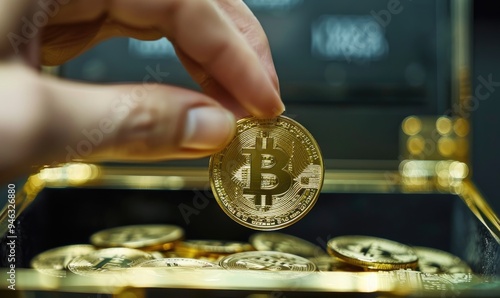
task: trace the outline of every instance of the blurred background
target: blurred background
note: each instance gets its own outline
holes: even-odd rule
[[[386,0],[328,1],[294,0],[246,0],[247,5],[254,11],[268,35],[281,85],[282,96],[287,106],[287,115],[301,122],[317,139],[325,157],[328,168],[391,168],[402,159],[398,143],[401,122],[409,115],[450,115],[453,109],[451,88],[452,32],[450,14],[450,1],[396,1],[392,8]],[[172,46],[166,39],[150,42],[127,39],[119,39],[106,42],[67,64],[61,70],[64,77],[79,80],[99,82],[141,81],[150,69],[158,68],[170,74],[163,78],[164,82],[197,89],[196,85],[189,77],[176,57]],[[495,209],[500,211],[500,202],[495,188],[500,178],[500,118],[496,115],[500,108],[500,94],[493,85],[487,100],[477,100],[471,104],[466,115],[472,120],[471,153],[472,175]],[[498,9],[490,2],[473,0],[471,10],[471,71],[472,94],[485,79],[500,82],[500,60],[497,56],[500,42],[495,33],[498,23]],[[181,164],[206,165],[205,160]]]
[[[327,1],[301,0],[245,0],[262,24],[268,36],[281,85],[282,96],[287,106],[286,115],[302,123],[318,141],[328,170],[335,171],[349,170],[354,176],[363,171],[397,171],[400,162],[408,157],[401,146],[401,123],[411,115],[436,119],[440,116],[452,116],[456,94],[452,64],[454,52],[451,0],[389,1],[385,0]],[[429,191],[412,194],[403,192],[375,193],[334,189],[324,191],[312,212],[295,225],[282,230],[323,246],[330,237],[348,234],[362,234],[383,237],[414,245],[433,247],[453,252],[468,261],[477,273],[500,274],[500,248],[458,197],[452,194]],[[104,186],[81,188],[51,188],[44,190],[19,220],[24,236],[24,265],[36,253],[55,246],[86,242],[90,234],[101,229],[120,225],[161,222],[178,224],[186,229],[188,238],[246,240],[254,231],[244,228],[233,222],[223,213],[213,199],[186,218],[179,209],[184,203],[191,207],[199,194],[210,197],[208,188],[174,190],[146,189],[116,189]],[[463,24],[471,35],[470,48],[472,71],[468,73],[472,95],[481,84],[481,95],[487,91],[487,99],[475,101],[461,117],[471,121],[471,133],[466,133],[464,139],[471,141],[469,151],[463,151],[458,160],[470,163],[473,179],[495,210],[500,211],[500,197],[496,188],[500,181],[500,67],[500,40],[497,36],[500,12],[494,2],[474,1]],[[197,89],[175,55],[172,45],[165,39],[147,42],[123,38],[105,42],[61,67],[60,75],[70,79],[102,83],[139,81],[156,69],[169,73],[161,82]],[[199,168],[206,171],[208,159],[191,161],[172,161],[153,165],[159,169],[182,167]],[[420,159],[453,159],[453,156],[438,151]]]
[[[472,115],[473,136],[472,143],[472,155],[473,179],[479,186],[495,209],[498,215],[500,211],[500,196],[498,193],[498,188],[500,180],[500,118],[498,114],[500,111],[500,90],[496,90],[496,92],[492,92],[490,98],[481,102]],[[499,28],[500,22],[500,9],[496,6],[486,1],[474,1],[473,47],[472,49],[473,73],[472,78],[491,76],[495,82],[500,81],[500,58],[498,54],[500,50],[500,39],[496,38],[495,28]],[[476,88],[479,83],[477,80],[473,80],[473,88]]]
[[[387,0],[329,1],[290,0],[264,1],[260,0],[246,0],[247,4],[254,12],[262,24],[268,36],[281,85],[282,96],[287,106],[287,113],[308,128],[319,142],[326,160],[376,160],[381,161],[398,160],[398,133],[401,122],[407,115],[442,115],[450,105],[450,22],[449,1],[424,0],[415,2],[403,1],[390,12]],[[62,67],[62,76],[73,79],[98,82],[142,81],[148,70],[158,68],[170,74],[165,78],[161,78],[164,82],[192,88],[197,88],[176,57],[172,45],[165,39],[148,43],[131,39],[119,39],[106,42]]]

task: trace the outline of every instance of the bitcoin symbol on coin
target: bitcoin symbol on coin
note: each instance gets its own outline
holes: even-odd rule
[[[253,196],[256,209],[265,211],[269,210],[272,205],[272,196],[285,193],[290,187],[292,183],[292,178],[289,172],[285,171],[284,168],[288,163],[289,156],[281,149],[274,147],[274,138],[257,137],[255,148],[243,148],[243,155],[249,155],[251,161],[250,166],[250,186],[243,189],[243,194]]]
[[[100,271],[113,270],[117,268],[125,268],[132,267],[129,265],[133,262],[123,257],[118,256],[116,257],[108,258],[104,258],[100,260],[95,264],[93,264],[93,269],[94,267],[96,271]]]
[[[294,120],[282,116],[274,119],[243,118],[237,122],[237,134],[231,143],[222,151],[212,156],[210,163],[210,182],[216,199],[224,212],[237,222],[247,227],[260,230],[274,230],[289,226],[297,221],[310,211],[316,201],[322,186],[324,173],[322,157],[317,144],[308,131]]]
[[[71,262],[67,265],[69,270],[76,274],[83,275],[90,275],[109,272],[114,272],[118,270],[122,270],[136,265],[145,261],[153,259],[153,256],[145,252],[134,249],[119,247],[121,248],[110,248],[97,250],[89,254],[77,257],[71,260]]]

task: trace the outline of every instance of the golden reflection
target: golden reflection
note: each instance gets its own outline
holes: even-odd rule
[[[457,150],[456,152],[457,156],[462,158],[466,157],[468,153],[469,143],[467,139],[465,138],[460,138],[455,141],[456,142]]]
[[[452,122],[449,117],[441,116],[443,117],[439,117],[436,122],[436,128],[439,134],[443,136],[450,134],[450,133],[452,130]]]
[[[56,168],[45,168],[41,170],[37,176],[41,180],[45,182],[51,183],[67,183],[71,185],[81,185],[86,183],[91,180],[98,178],[100,174],[99,168],[95,165],[91,164],[79,163],[69,163]]]
[[[455,142],[452,138],[448,137],[441,137],[438,141],[438,149],[441,155],[448,157],[452,155],[456,152],[457,147]]]
[[[449,168],[450,176],[451,177],[455,179],[463,179],[467,177],[469,171],[468,166],[464,163],[462,162],[454,161],[450,164]]]
[[[425,141],[423,137],[419,135],[415,135],[417,136],[411,136],[407,141],[407,148],[410,154],[414,155],[418,155],[422,153],[425,147]]]
[[[409,116],[403,120],[402,127],[404,133],[411,136],[416,134],[420,132],[422,128],[422,123],[420,119],[418,117],[414,116]]]
[[[468,165],[462,162],[448,160],[446,161],[439,161],[436,165],[435,169],[437,176],[437,186],[442,190],[447,190],[453,193],[461,193],[463,185],[462,181],[469,175],[469,170]]]
[[[453,127],[454,131],[457,136],[464,137],[468,135],[470,131],[470,126],[468,120],[463,118],[460,118],[456,119],[454,124]]]

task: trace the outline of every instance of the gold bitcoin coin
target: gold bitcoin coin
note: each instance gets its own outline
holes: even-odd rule
[[[100,231],[91,236],[90,241],[95,246],[108,248],[113,247],[124,247],[131,248],[154,251],[163,250],[169,250],[173,248],[177,242],[183,238],[184,232],[182,228],[172,225],[132,225],[113,228]]]
[[[45,251],[41,253],[34,257],[31,261],[31,267],[42,273],[47,274],[53,276],[62,277],[66,277],[66,271],[68,263],[74,258],[79,256],[86,255],[95,251],[95,246],[82,244],[80,245],[70,245],[56,248]]]
[[[106,249],[98,250],[92,253],[82,256],[74,258],[68,265],[68,269],[75,274],[84,275],[91,275],[111,272],[111,273],[135,266],[137,264],[154,258],[152,255],[137,249],[125,248],[108,248]]]
[[[341,236],[329,240],[327,245],[329,254],[339,258],[343,261],[353,265],[370,269],[383,270],[410,269],[416,269],[418,258],[413,249],[406,245],[393,241],[381,238],[366,236]]]
[[[275,230],[289,226],[304,217],[313,207],[317,199],[323,183],[324,175],[323,160],[318,145],[309,132],[297,122],[284,116],[273,119],[267,119],[245,118],[238,121],[236,136],[226,148],[211,157],[209,171],[211,186],[219,205],[227,215],[237,222],[247,227],[259,230]]]
[[[303,257],[308,258],[323,256],[328,256],[321,248],[307,241],[294,236],[282,233],[272,232],[254,233],[250,238],[250,242],[258,251],[275,251],[293,254]]]
[[[200,260],[188,258],[164,258],[162,259],[158,259],[146,261],[141,263],[136,266],[139,267],[145,267],[150,268],[150,267],[173,268],[213,268],[217,266],[213,263]]]
[[[319,257],[311,258],[309,260],[315,264],[319,271],[328,272],[361,272],[365,269],[362,267],[352,265],[343,261],[338,258],[331,256],[323,256]]]
[[[456,256],[444,251],[436,249],[424,247],[413,247],[415,252],[418,257],[418,270],[424,273],[431,273],[435,274],[448,273],[472,273],[471,269],[466,263]]]
[[[229,254],[202,254],[194,252],[184,251],[170,251],[172,252],[167,252],[163,253],[164,257],[167,258],[184,258],[195,259],[204,261],[209,262],[214,264],[218,264],[220,260],[224,257],[228,255]]]
[[[141,276],[145,274],[149,274],[168,278],[169,281],[174,281],[178,280],[184,282],[188,279],[193,281],[210,280],[214,281],[220,279],[221,268],[216,264],[202,260],[186,258],[166,258],[148,261],[139,264],[133,268],[127,269]]]
[[[254,251],[250,252],[244,252],[230,255],[222,259],[218,264],[225,269],[240,270],[278,271],[292,271],[311,272],[316,270],[316,267],[314,263],[302,257],[286,253],[270,251]]]
[[[180,254],[190,254],[195,257],[208,256],[212,256],[216,257],[220,255],[226,255],[240,252],[256,250],[249,243],[239,242],[233,242],[213,240],[187,240],[182,242],[181,242],[176,246],[175,251]]]
[[[154,257],[152,258],[159,259],[163,259],[165,257],[163,253],[160,251],[148,251],[148,253],[149,253]]]

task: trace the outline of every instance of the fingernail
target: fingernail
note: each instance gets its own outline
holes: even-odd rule
[[[274,96],[274,100],[276,105],[272,109],[271,111],[271,115],[272,117],[276,117],[284,113],[285,111],[285,106],[283,102],[279,93],[277,91]]]
[[[277,112],[278,115],[280,115],[285,112],[286,108],[283,102],[280,99],[280,102]]]
[[[212,150],[223,147],[233,137],[235,130],[235,123],[236,121],[232,113],[222,108],[214,107],[196,107],[188,111],[186,119],[185,130],[184,137],[181,144],[183,148],[207,150]]]

